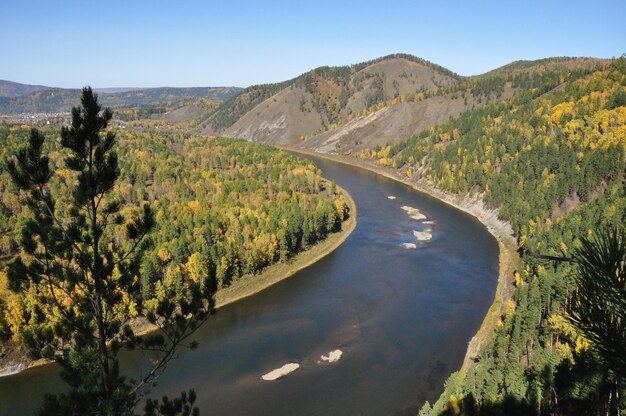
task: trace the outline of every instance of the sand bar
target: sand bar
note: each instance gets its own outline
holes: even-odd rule
[[[328,353],[327,355],[323,355],[321,356],[321,360],[328,363],[333,363],[339,361],[342,357],[343,353],[341,350],[337,349]]]
[[[288,363],[279,368],[272,371],[260,377],[264,380],[269,381],[273,381],[281,378],[287,375],[296,370],[301,366],[297,363]]]
[[[402,209],[407,212],[407,213],[412,219],[419,220],[426,220],[427,218],[426,216],[419,211],[419,209],[413,207],[407,206],[402,206],[401,209]]]
[[[413,231],[414,236],[415,236],[418,241],[427,241],[432,239],[431,229],[427,229],[429,230],[421,231]]]

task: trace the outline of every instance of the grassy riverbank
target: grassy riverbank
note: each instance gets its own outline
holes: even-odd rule
[[[469,343],[461,371],[465,369],[466,365],[478,352],[492,334],[502,315],[505,307],[513,292],[514,272],[520,260],[517,250],[517,243],[513,237],[510,224],[499,219],[497,211],[487,209],[480,199],[450,194],[421,182],[409,178],[393,169],[378,165],[373,162],[342,155],[320,153],[286,146],[280,148],[298,153],[318,157],[345,164],[362,168],[403,183],[417,190],[440,200],[477,218],[497,240],[499,248],[499,275],[496,291],[493,302],[476,334]]]

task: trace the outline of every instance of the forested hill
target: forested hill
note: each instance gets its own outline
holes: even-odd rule
[[[360,156],[366,158],[373,157],[381,164],[405,170],[407,174],[416,176],[441,189],[456,193],[470,193],[482,195],[488,205],[499,209],[503,218],[511,222],[516,233],[524,236],[531,221],[537,223],[550,216],[560,204],[571,198],[586,201],[607,181],[621,175],[623,167],[623,144],[626,127],[625,93],[620,79],[623,60],[617,60],[613,64],[593,72],[583,71],[570,72],[568,82],[556,84],[548,80],[545,85],[532,88],[507,100],[465,113],[449,122],[421,132],[408,140],[376,150],[362,152]],[[511,192],[511,184],[515,184],[516,192]],[[544,94],[541,90],[553,90]]]
[[[606,59],[578,57],[553,57],[534,60],[520,60],[512,62],[480,75],[468,77],[468,79],[476,79],[487,78],[496,75],[500,76],[530,74],[553,72],[559,70],[574,70],[583,68],[590,69],[607,62]]]
[[[117,117],[131,128],[159,128],[241,138],[258,142],[290,145],[320,152],[337,152],[348,154],[402,141],[421,131],[442,123],[467,111],[510,98],[516,94],[534,89],[541,93],[557,87],[577,73],[587,71],[604,64],[605,60],[590,58],[549,58],[536,61],[518,61],[478,76],[462,77],[434,63],[406,54],[395,54],[358,64],[336,67],[322,66],[282,83],[251,86],[243,90],[236,88],[180,88],[126,89],[100,92],[100,102],[113,108]],[[45,89],[16,97],[0,97],[0,115],[14,123],[62,124],[64,116],[33,119],[8,115],[67,112],[78,96],[78,90]]]
[[[158,88],[123,90],[119,92],[101,92],[98,97],[103,105],[115,108],[157,105],[163,105],[169,103],[174,103],[194,98],[208,98],[223,101],[238,93],[241,89],[236,87],[207,87],[177,88],[164,87]],[[69,112],[74,105],[80,100],[81,90],[75,89],[52,88],[35,86],[34,90],[27,94],[0,95],[0,115],[5,115],[27,113],[54,113]],[[12,83],[10,84],[21,86],[19,90],[23,92],[27,90],[25,85]]]
[[[348,154],[388,143],[399,142],[422,130],[435,126],[463,113],[535,88],[555,88],[580,71],[589,71],[604,64],[604,60],[589,58],[550,58],[537,61],[519,61],[478,76],[461,77],[442,67],[409,55],[397,54],[360,64],[340,67],[320,67],[292,80],[281,83],[250,87],[219,106],[199,127],[204,133],[225,135],[260,142],[291,145],[321,152],[337,152]]]
[[[141,267],[143,301],[151,302],[168,292],[165,287],[184,287],[189,278],[196,281],[207,276],[215,277],[220,288],[225,288],[243,278],[252,279],[268,265],[283,262],[341,229],[342,222],[349,214],[344,197],[332,182],[326,180],[311,162],[269,147],[232,139],[212,139],[172,133],[118,132],[121,176],[111,198],[126,201],[121,213],[131,218],[143,203],[149,202],[155,214],[156,228],[151,235],[151,248],[143,255]],[[17,294],[9,290],[6,274],[0,270],[0,340],[20,342],[20,331],[42,329],[54,324],[46,320],[46,305],[37,305],[27,293]],[[6,171],[0,173],[0,229],[2,233],[0,252],[3,261],[17,253],[16,232],[27,211],[22,205]],[[28,128],[0,126],[0,157],[4,159],[27,142]],[[52,187],[55,194],[62,195],[65,181],[72,180],[72,171],[59,168],[63,156],[52,140],[47,146],[53,149],[51,161],[57,174]],[[55,207],[60,211],[65,210],[67,201],[61,199]],[[52,139],[57,133],[50,130],[45,133]],[[0,342],[0,359],[6,345]]]
[[[319,67],[291,80],[276,84],[252,86],[223,104],[204,124],[205,131],[270,143],[292,143],[298,141],[300,137],[345,121],[352,115],[385,101],[412,93],[428,91],[441,87],[446,87],[458,82],[459,77],[451,71],[419,58],[403,54],[397,54],[354,65],[335,67]]]
[[[18,83],[4,80],[0,80],[0,97],[15,97],[25,95],[48,88],[44,86],[38,85],[31,85]]]
[[[362,152],[359,156],[398,170],[402,175],[455,194],[480,196],[489,207],[498,209],[501,217],[512,224],[521,251],[568,257],[581,243],[581,238],[594,235],[607,227],[623,226],[626,219],[626,196],[624,182],[626,139],[626,59],[621,58],[594,68],[569,69],[556,78],[549,77],[511,98],[467,112],[448,122],[423,131],[408,140]],[[514,282],[514,294],[502,307],[495,332],[463,369],[448,380],[443,394],[434,406],[425,405],[421,414],[524,414],[569,415],[609,413],[609,408],[624,407],[625,386],[618,384],[613,373],[600,365],[589,344],[563,317],[570,309],[576,288],[574,266],[568,263],[552,263],[525,255],[511,276],[504,276]],[[519,64],[493,75],[528,73],[526,65]]]

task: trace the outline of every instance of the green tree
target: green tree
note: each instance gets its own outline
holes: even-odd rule
[[[27,147],[8,160],[7,167],[14,182],[20,189],[29,214],[21,229],[20,242],[21,252],[11,264],[9,274],[12,290],[37,293],[37,307],[30,319],[42,323],[23,334],[33,356],[54,359],[62,368],[62,377],[69,386],[68,393],[47,397],[40,413],[50,415],[131,415],[139,402],[169,361],[173,359],[177,347],[185,344],[190,335],[213,312],[215,281],[208,276],[186,285],[182,297],[167,293],[149,303],[143,299],[139,266],[149,241],[146,237],[155,224],[148,203],[126,218],[119,213],[123,202],[112,197],[112,191],[120,174],[113,132],[104,133],[112,116],[108,108],[103,111],[90,87],[82,91],[82,107],[73,109],[71,126],[61,130],[61,145],[66,153],[64,167],[74,175],[65,179],[66,194],[52,194],[51,180],[55,175],[47,155],[43,154],[44,136],[33,128]],[[121,374],[117,356],[122,347],[146,349],[152,352],[151,369],[138,380],[128,379]],[[197,414],[194,392],[173,400],[147,401],[146,414]],[[130,324],[134,317],[144,317],[160,330],[145,337],[136,336]]]
[[[573,325],[592,343],[592,347],[598,354],[606,366],[622,381],[626,379],[626,232],[620,227],[601,234],[596,237],[583,239],[580,247],[575,253],[579,269],[576,278],[578,287],[569,317]]]

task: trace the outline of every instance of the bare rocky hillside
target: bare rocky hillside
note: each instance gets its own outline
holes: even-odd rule
[[[412,94],[421,94],[452,86],[459,82],[459,77],[449,71],[421,59],[404,55],[393,55],[372,62],[342,67],[320,67],[286,83],[251,87],[225,103],[204,125],[204,132],[242,138],[259,142],[295,145],[314,135],[339,126],[355,118],[360,113],[366,113],[389,101]]]

